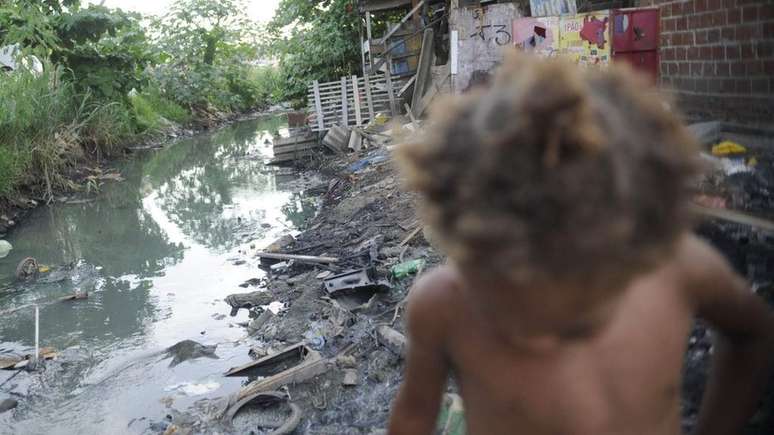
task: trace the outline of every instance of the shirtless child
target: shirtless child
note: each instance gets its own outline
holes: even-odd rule
[[[454,376],[463,397],[468,434],[679,435],[681,368],[693,319],[700,316],[714,328],[713,368],[695,434],[737,435],[755,408],[772,362],[774,316],[716,251],[690,234],[687,204],[690,181],[695,174],[695,142],[672,114],[667,113],[658,97],[638,91],[646,86],[622,71],[582,71],[568,64],[513,57],[505,61],[492,86],[442,104],[423,143],[403,146],[398,155],[410,187],[421,193],[424,218],[433,239],[448,255],[450,263],[423,276],[412,289],[408,310],[409,349],[404,382],[392,407],[389,434],[432,434],[448,375]]]

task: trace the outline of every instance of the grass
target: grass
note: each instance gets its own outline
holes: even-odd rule
[[[89,95],[78,94],[70,83],[62,79],[62,70],[47,64],[42,75],[23,70],[3,74],[0,81],[0,198],[9,199],[23,185],[42,190],[44,197],[51,198],[55,190],[72,187],[65,174],[88,154],[109,155],[114,153],[118,144],[132,133],[131,119],[126,110],[118,103],[103,103],[92,101]]]
[[[121,145],[138,135],[157,134],[175,124],[186,125],[194,119],[192,111],[179,103],[181,99],[164,93],[158,83],[154,83],[141,91],[119,101],[96,101],[91,95],[78,93],[70,81],[64,79],[63,69],[46,62],[42,75],[23,70],[0,74],[0,200],[12,199],[23,185],[50,200],[55,191],[77,188],[68,178],[68,174],[89,159],[113,156],[121,150]],[[269,105],[279,99],[282,80],[276,70],[270,67],[259,67],[240,71],[229,80],[216,80],[209,84],[224,101],[221,107],[242,110]]]
[[[190,122],[192,118],[192,113],[177,103],[163,96],[160,90],[153,87],[140,93],[135,93],[129,96],[129,99],[132,109],[138,132],[143,133],[156,133],[162,131],[170,126],[170,122],[181,124],[186,124]]]

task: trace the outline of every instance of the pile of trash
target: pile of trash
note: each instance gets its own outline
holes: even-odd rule
[[[245,378],[244,388],[220,406],[220,421],[239,428],[254,429],[256,421],[271,420],[267,415],[273,413],[272,433],[286,433],[289,424],[302,433],[371,434],[384,433],[391,403],[402,378],[402,360],[406,346],[403,319],[408,290],[418,273],[443,262],[443,256],[434,248],[415,213],[415,195],[402,191],[389,154],[393,140],[390,134],[370,134],[374,143],[351,154],[338,153],[327,165],[336,173],[324,190],[322,210],[297,237],[286,236],[261,251],[253,253],[267,273],[265,278],[249,280],[242,285],[247,291],[227,296],[226,301],[235,312],[248,309],[251,320],[245,325],[250,335],[252,361],[228,371],[225,375]],[[701,182],[694,202],[702,209],[721,210],[718,217],[706,212],[698,233],[713,242],[754,285],[756,292],[771,292],[774,275],[774,240],[765,225],[773,210],[769,187],[773,181],[771,154],[734,140],[715,137],[708,146],[705,158],[716,168]],[[683,428],[692,429],[705,383],[711,350],[711,333],[701,324],[697,324],[691,337],[685,363]],[[462,409],[459,395],[447,393],[438,426],[440,433],[461,433]],[[770,394],[746,434],[763,434],[774,418],[771,411],[774,395]]]
[[[225,376],[245,378],[244,387],[225,402],[206,406],[218,409],[216,422],[232,430],[255,430],[257,421],[273,420],[261,428],[273,428],[271,433],[287,433],[290,426],[303,433],[313,428],[315,433],[375,433],[386,427],[391,403],[402,375],[402,360],[406,347],[403,320],[408,291],[416,276],[426,268],[439,264],[444,259],[430,244],[415,211],[415,195],[402,190],[390,156],[393,133],[384,126],[381,131],[349,130],[347,145],[358,142],[349,140],[355,134],[362,145],[350,150],[351,154],[337,153],[326,163],[328,170],[335,173],[322,193],[322,208],[297,237],[286,235],[264,249],[248,253],[265,272],[265,276],[248,280],[240,286],[245,290],[225,297],[233,316],[240,310],[248,310],[250,319],[244,326],[249,332],[251,361],[226,372]],[[176,423],[176,430],[185,430],[187,426]]]
[[[707,164],[707,172],[698,184],[694,201],[696,209],[703,218],[695,231],[724,254],[737,272],[752,284],[752,289],[774,307],[774,198],[772,190],[774,181],[774,132],[747,127],[713,122],[690,126],[704,146],[702,158]],[[685,361],[683,390],[684,430],[690,432],[695,423],[709,368],[712,343],[711,332],[699,321],[689,340]],[[748,435],[769,433],[774,424],[774,385],[770,385],[763,402],[745,432]]]

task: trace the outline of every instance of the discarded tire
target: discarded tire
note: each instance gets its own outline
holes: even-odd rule
[[[236,415],[240,412],[243,407],[250,403],[266,406],[275,405],[281,403],[286,402],[290,410],[290,414],[284,423],[268,434],[271,435],[289,435],[297,428],[301,420],[302,412],[299,406],[289,401],[285,394],[277,391],[272,391],[268,392],[261,392],[247,397],[229,407],[224,417],[225,423],[231,424]]]

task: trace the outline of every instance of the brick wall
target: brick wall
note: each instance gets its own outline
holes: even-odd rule
[[[673,89],[684,112],[693,120],[719,119],[756,125],[774,125],[774,0],[640,0],[640,6],[659,6],[661,14],[661,80],[664,87]]]

